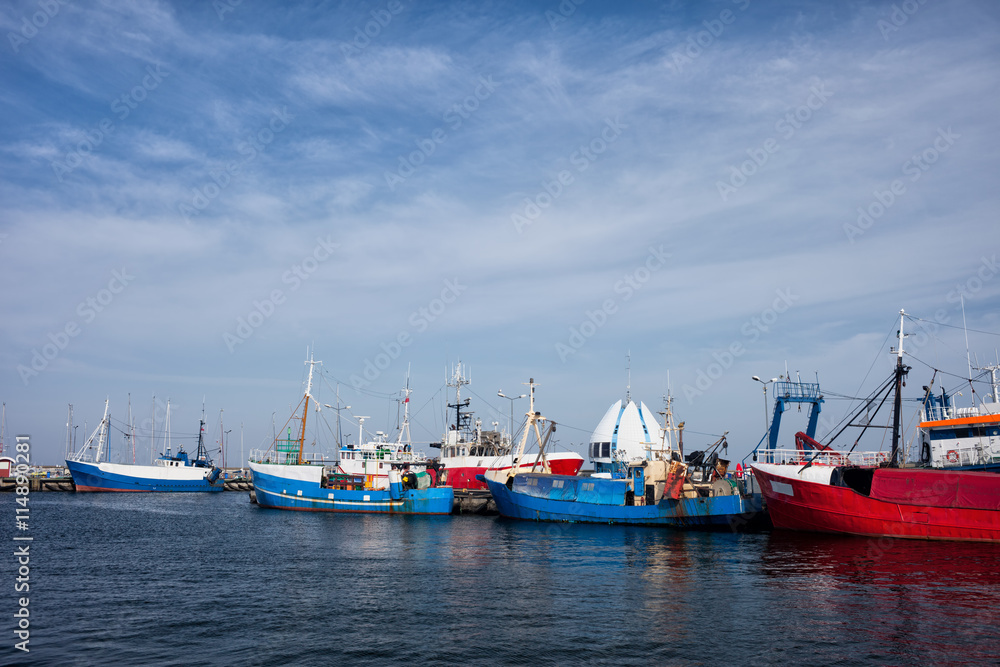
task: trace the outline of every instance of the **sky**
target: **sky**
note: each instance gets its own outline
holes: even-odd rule
[[[273,3],[256,0],[199,2],[29,0],[0,7],[0,199],[0,396],[5,405],[7,454],[14,434],[31,434],[33,463],[57,464],[96,427],[107,399],[116,424],[111,455],[143,463],[162,444],[168,398],[173,442],[191,450],[203,411],[210,450],[228,431],[227,466],[270,442],[302,398],[310,349],[318,365],[314,393],[321,404],[342,405],[342,432],[353,441],[361,414],[367,431],[395,432],[400,395],[409,374],[412,437],[426,453],[445,428],[446,379],[459,361],[471,372],[465,394],[484,425],[519,423],[528,401],[506,401],[534,378],[538,411],[558,423],[557,447],[585,453],[591,432],[610,405],[627,394],[659,411],[668,390],[690,450],[727,435],[730,459],[741,460],[761,441],[772,399],[752,377],[818,379],[827,394],[820,435],[891,371],[900,309],[920,320],[905,320],[909,399],[932,379],[970,400],[969,367],[989,365],[1000,345],[999,189],[1000,6],[991,1],[816,2],[441,2]],[[314,449],[333,445],[337,411],[322,407]],[[139,435],[134,452],[121,431],[130,407]],[[792,436],[805,415],[787,416],[782,437]],[[914,402],[902,419],[912,434]]]

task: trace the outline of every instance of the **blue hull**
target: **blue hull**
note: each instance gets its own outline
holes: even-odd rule
[[[256,501],[262,507],[306,511],[434,515],[451,514],[454,501],[454,493],[452,487],[440,487],[417,490],[402,490],[395,499],[391,490],[346,490],[322,488],[316,482],[292,479],[266,474],[254,469],[253,479]]]
[[[211,483],[205,478],[190,480],[160,479],[143,476],[144,469],[148,470],[153,466],[128,466],[136,468],[135,474],[118,474],[102,470],[96,464],[67,460],[66,464],[71,473],[77,491],[98,492],[219,492],[224,490],[224,484],[221,479]]]
[[[662,526],[677,528],[707,528],[741,530],[757,527],[764,519],[760,493],[745,497],[738,495],[674,500],[666,497],[656,505],[634,506],[616,502],[613,493],[602,493],[600,486],[607,481],[581,477],[547,476],[547,481],[562,480],[562,486],[547,492],[548,497],[542,497],[536,489],[533,495],[513,491],[501,483],[486,479],[499,513],[507,518],[540,521],[620,524]],[[582,501],[576,498],[587,490],[578,491],[583,484],[590,484],[590,495],[595,502]]]

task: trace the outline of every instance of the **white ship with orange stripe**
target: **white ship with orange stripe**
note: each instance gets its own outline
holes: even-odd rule
[[[992,395],[970,407],[955,407],[953,397],[942,388],[938,395],[933,394],[931,388],[926,390],[920,425],[920,461],[934,468],[964,470],[983,470],[1000,472],[1000,403],[998,399],[998,388],[997,373],[1000,368],[1000,363],[980,369],[991,373]]]

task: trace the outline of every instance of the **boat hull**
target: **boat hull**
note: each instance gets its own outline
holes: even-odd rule
[[[511,455],[497,457],[478,457],[468,456],[441,459],[447,472],[447,483],[455,489],[488,489],[486,483],[476,479],[480,475],[485,475],[488,470],[494,475],[500,474],[506,475],[513,465]],[[582,457],[574,453],[558,453],[545,456],[552,474],[573,476],[577,475],[584,462]],[[519,471],[528,472],[538,456],[527,457],[525,463],[519,466]]]
[[[663,498],[659,503],[639,506],[625,505],[622,491],[620,504],[615,492],[603,493],[600,487],[591,493],[583,489],[583,484],[608,486],[611,480],[594,480],[590,477],[546,476],[547,481],[561,481],[562,485],[558,490],[546,491],[547,498],[511,490],[503,483],[484,477],[501,515],[509,518],[538,521],[619,524],[661,526],[676,528],[703,528],[737,530],[751,529],[762,526],[766,519],[763,513],[759,493],[746,497],[739,495],[683,499]],[[581,501],[579,496],[589,494],[598,502]]]
[[[906,469],[902,470],[874,469],[871,496],[815,478],[801,479],[799,465],[755,464],[753,468],[775,528],[781,529],[878,537],[893,537],[913,539],[1000,542],[1000,476],[989,473]],[[901,491],[877,498],[886,482]],[[976,493],[961,493],[963,489],[974,488]]]
[[[80,492],[219,492],[224,490],[224,484],[222,480],[209,481],[212,469],[190,466],[172,468],[153,466],[85,462],[66,460],[66,466],[70,471],[76,490]]]
[[[256,500],[261,507],[302,511],[423,515],[442,515],[452,513],[454,494],[452,487],[434,487],[426,489],[407,489],[397,493],[391,489],[373,489],[355,490],[323,488],[320,483],[322,476],[322,466],[295,466],[272,464],[250,463]]]

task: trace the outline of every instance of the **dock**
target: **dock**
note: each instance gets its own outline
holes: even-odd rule
[[[33,476],[29,478],[29,492],[53,491],[75,492],[75,485],[71,477],[47,477]],[[224,480],[224,490],[245,492],[253,490],[252,483],[245,478]],[[13,492],[17,486],[16,478],[12,477],[0,478],[0,492]]]
[[[498,514],[496,507],[489,489],[456,489],[454,492],[455,501],[453,510],[453,514],[461,514],[494,515]]]

